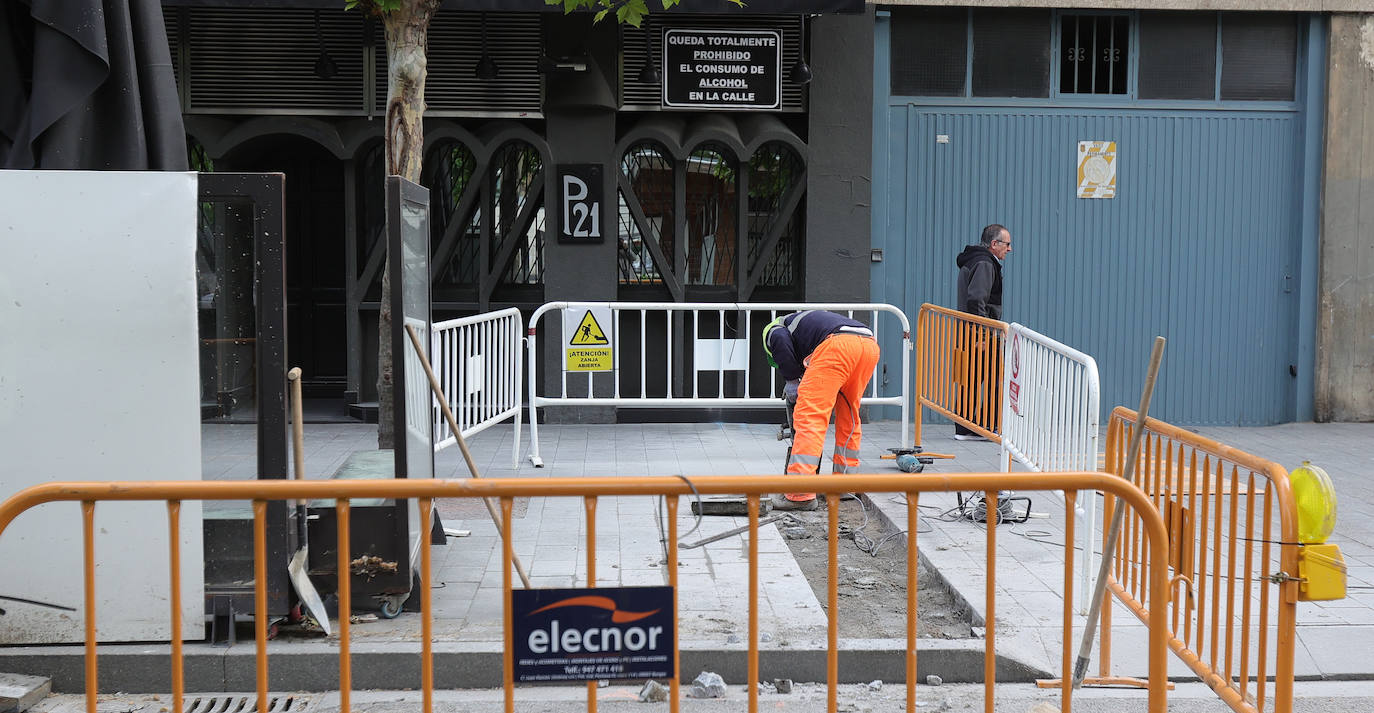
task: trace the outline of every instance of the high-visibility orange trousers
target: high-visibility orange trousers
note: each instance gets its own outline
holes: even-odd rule
[[[872,338],[857,335],[838,333],[822,341],[805,361],[805,368],[793,414],[794,439],[792,452],[787,468],[788,474],[814,474],[818,472],[830,415],[834,411],[836,428],[833,473],[858,472],[861,426],[858,409],[860,401],[879,359],[880,349]],[[816,493],[787,493],[785,498],[795,501],[805,501],[816,498]]]

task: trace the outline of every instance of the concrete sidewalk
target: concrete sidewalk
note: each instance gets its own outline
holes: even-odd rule
[[[1335,482],[1341,505],[1336,535],[1349,567],[1349,593],[1344,601],[1299,603],[1296,667],[1299,678],[1374,678],[1374,483],[1365,475],[1374,471],[1374,424],[1306,424],[1257,428],[1197,428],[1199,434],[1274,461],[1291,470],[1307,459],[1325,468]],[[503,425],[477,436],[470,445],[484,477],[551,477],[555,476],[773,474],[782,469],[784,450],[773,424],[695,424],[541,425],[542,469],[523,459],[514,469],[510,461],[512,429]],[[1028,493],[1040,518],[999,528],[999,652],[1024,664],[1027,671],[1058,671],[1061,632],[1057,614],[1062,603],[1062,503],[1056,496]],[[499,641],[499,543],[484,510],[474,504],[465,512],[446,512],[446,525],[473,530],[473,537],[436,552],[435,611],[440,636],[467,641]],[[684,649],[734,646],[746,630],[746,539],[736,537],[696,550],[682,550],[680,574]],[[767,635],[763,648],[823,647],[825,615],[774,527],[760,530],[761,572],[760,630]],[[535,498],[515,522],[516,547],[537,586],[581,586],[585,581],[583,510],[579,499]],[[603,499],[598,520],[599,582],[602,586],[663,583],[660,515],[653,501],[643,498]],[[976,622],[984,617],[984,531],[969,521],[945,522],[934,516],[956,505],[952,493],[923,496],[922,522],[931,532],[918,534],[920,551],[953,591],[970,605]],[[926,473],[998,471],[1000,448],[992,443],[954,441],[950,427],[927,428],[925,449],[958,456],[929,465]],[[308,472],[329,474],[348,453],[372,444],[373,427],[321,425],[307,431]],[[1121,607],[1115,607],[1116,665],[1123,673],[1144,675],[1144,660],[1128,644],[1133,629],[1143,637],[1143,626]],[[896,468],[878,456],[902,440],[896,422],[866,423],[863,458],[883,473]],[[678,528],[686,542],[746,524],[745,518],[704,518],[697,533],[686,535],[696,521],[684,505]],[[904,498],[870,493],[869,500],[900,530],[906,523]],[[399,622],[381,622],[354,629],[364,639],[408,638]],[[455,447],[436,456],[439,477],[464,477],[467,471]],[[1192,673],[1171,657],[1171,672],[1186,678]],[[901,650],[895,639],[876,648]],[[527,432],[520,452],[530,452]]]
[[[1348,594],[1342,601],[1298,603],[1295,669],[1297,679],[1374,679],[1374,518],[1374,488],[1368,476],[1374,471],[1374,424],[1304,424],[1257,428],[1194,428],[1201,435],[1275,462],[1292,471],[1306,459],[1324,468],[1334,481],[1340,504],[1336,533],[1330,541],[1340,545],[1348,568]],[[1023,493],[1033,498],[1033,512],[1045,515],[1022,524],[1006,524],[998,527],[997,615],[998,649],[1011,651],[1030,667],[1059,672],[1063,629],[1057,615],[1063,605],[1063,501],[1047,494]],[[922,496],[923,521],[931,530],[917,534],[919,551],[981,620],[986,616],[984,526],[965,520],[945,521],[935,516],[957,505],[953,494]],[[955,441],[949,428],[927,429],[926,450],[959,453],[957,460],[937,460],[926,472],[965,472],[997,469],[1001,450],[997,444]],[[1145,676],[1144,628],[1134,616],[1115,606],[1113,662],[1117,674]],[[892,523],[906,523],[904,498],[873,496],[873,501]],[[1175,657],[1170,656],[1170,676],[1189,679],[1195,676]],[[1084,618],[1075,620],[1074,655]]]
[[[1294,468],[1305,457],[1325,467],[1335,480],[1342,504],[1336,537],[1350,567],[1350,595],[1340,602],[1301,605],[1298,674],[1304,678],[1374,678],[1374,517],[1374,487],[1363,477],[1374,465],[1374,424],[1297,424],[1262,429],[1204,429],[1203,434]],[[483,477],[537,478],[561,476],[774,474],[782,470],[785,445],[777,441],[777,425],[717,424],[541,425],[543,468],[511,463],[511,426],[496,427],[475,437],[470,445]],[[480,503],[440,503],[446,526],[473,532],[435,549],[433,591],[438,678],[440,687],[478,687],[498,685],[502,644],[500,548],[495,529]],[[998,529],[998,623],[999,681],[1026,681],[1058,669],[1063,516],[1053,496],[1034,495],[1034,510],[1050,517]],[[684,676],[707,667],[732,681],[742,680],[747,622],[747,541],[738,535],[681,553],[680,592]],[[775,527],[760,529],[762,676],[824,681],[825,614]],[[584,512],[580,498],[534,498],[517,504],[513,525],[515,548],[538,587],[585,585]],[[660,508],[653,498],[601,498],[598,511],[598,585],[663,584]],[[921,553],[980,619],[983,615],[983,531],[972,522],[943,522],[933,516],[953,505],[953,495],[927,495],[918,542]],[[418,683],[418,617],[404,617],[353,626],[357,687],[390,688]],[[306,424],[306,469],[311,477],[329,477],[354,451],[375,449],[375,425]],[[165,669],[157,662],[167,646],[102,646],[102,689],[166,691]],[[215,479],[253,478],[253,426],[207,425],[202,428],[205,477]],[[274,641],[269,647],[274,659],[295,654],[302,665],[273,668],[274,689],[328,690],[336,648],[326,641]],[[200,663],[196,690],[252,690],[252,642],[231,647],[200,645],[187,649]],[[903,639],[842,640],[841,676],[846,680],[900,679]],[[920,642],[920,677],[937,672],[950,682],[980,680],[982,640]],[[82,675],[79,647],[0,650],[0,670],[42,669],[63,690]],[[958,458],[928,466],[928,473],[997,470],[1000,450],[995,444],[953,441],[948,427],[928,428],[926,450],[955,453]],[[878,456],[901,441],[896,422],[865,423],[863,460],[880,472],[896,472],[894,464]],[[747,523],[744,518],[705,517],[696,533],[689,507],[681,507],[679,537],[689,543]],[[906,524],[905,504],[891,495],[869,494],[869,501],[901,528]],[[466,477],[458,449],[448,448],[436,456],[439,477]],[[1122,672],[1145,673],[1129,652],[1127,633],[1120,633],[1115,659]],[[1118,609],[1121,632],[1140,627]]]

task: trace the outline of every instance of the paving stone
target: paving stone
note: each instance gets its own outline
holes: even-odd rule
[[[32,707],[51,693],[51,679],[44,677],[7,673],[0,673],[0,713],[22,713]]]

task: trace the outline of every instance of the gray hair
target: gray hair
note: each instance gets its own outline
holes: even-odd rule
[[[999,239],[1004,232],[1009,232],[1003,225],[993,223],[987,226],[982,231],[980,241],[983,246],[991,246],[992,242]]]

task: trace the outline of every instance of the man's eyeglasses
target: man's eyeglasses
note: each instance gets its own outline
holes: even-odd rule
[[[1009,241],[998,239],[994,239],[992,244],[998,244],[998,243],[1006,245],[1011,247],[1011,241]]]

